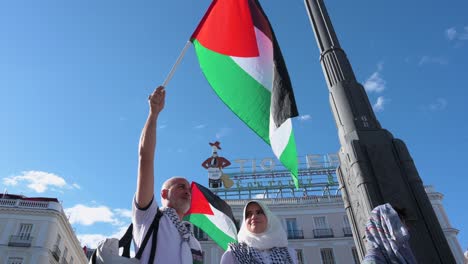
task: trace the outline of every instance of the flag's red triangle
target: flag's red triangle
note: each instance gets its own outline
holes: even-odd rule
[[[243,57],[255,57],[259,56],[259,52],[251,12],[249,6],[248,0],[214,0],[192,36],[192,39],[196,39],[206,48],[215,52],[230,56]]]
[[[193,214],[199,214],[214,215],[213,211],[212,210],[208,201],[201,191],[198,189],[197,185],[193,182],[192,181],[191,187],[192,193],[191,206],[189,210],[186,214],[186,215]]]

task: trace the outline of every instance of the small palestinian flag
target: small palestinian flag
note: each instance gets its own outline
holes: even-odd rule
[[[183,218],[185,220],[190,222],[201,229],[214,241],[226,251],[229,243],[237,241],[237,229],[235,223],[235,219],[232,213],[232,211],[229,205],[219,197],[213,193],[207,188],[192,181],[191,187],[192,191],[192,200],[190,209]]]
[[[244,122],[272,147],[274,154],[291,173],[296,186],[298,188],[297,174],[298,168],[296,147],[291,119],[298,114],[290,80],[283,58],[271,26],[258,1],[254,0],[213,0],[207,12],[191,37],[202,70],[209,83],[223,102]]]

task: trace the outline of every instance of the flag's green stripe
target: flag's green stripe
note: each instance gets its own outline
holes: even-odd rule
[[[227,251],[228,245],[228,244],[232,242],[236,242],[236,240],[225,233],[221,230],[203,214],[192,214],[185,217],[184,216],[184,220],[186,220],[192,223],[203,230],[208,235],[222,248]]]
[[[291,173],[296,188],[299,188],[298,177],[298,170],[297,153],[295,140],[293,130],[291,130],[290,136],[286,147],[281,154],[279,159],[282,163]]]
[[[204,47],[195,39],[194,44],[201,68],[206,78],[211,86],[223,102],[243,121],[263,139],[269,144],[269,119],[270,111],[271,93],[241,68],[229,57],[212,51]]]

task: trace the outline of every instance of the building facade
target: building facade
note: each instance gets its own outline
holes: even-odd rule
[[[354,243],[352,230],[345,212],[335,173],[338,162],[336,155],[329,154],[327,155],[308,155],[300,158],[299,180],[301,184],[300,189],[296,189],[292,183],[289,173],[275,165],[273,159],[253,160],[240,159],[233,162],[233,168],[223,170],[236,183],[230,188],[212,188],[211,190],[225,200],[232,208],[235,218],[241,221],[243,208],[247,201],[254,199],[261,199],[281,221],[285,230],[288,234],[289,246],[295,249],[300,263],[318,263],[331,264],[338,263],[349,264],[360,263]],[[464,256],[457,238],[458,230],[452,227],[442,204],[443,195],[435,191],[432,186],[427,186],[426,190],[458,264],[463,262]],[[205,263],[218,263],[224,251],[208,238],[204,232],[195,227],[195,234],[199,239],[204,251]],[[240,166],[235,166],[236,162]]]
[[[87,259],[73,230],[59,202],[56,198],[30,198],[18,195],[0,194],[0,264],[83,264],[87,263]]]

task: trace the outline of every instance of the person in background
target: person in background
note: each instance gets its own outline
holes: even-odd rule
[[[361,264],[392,264],[394,263],[413,264],[417,263],[409,244],[409,233],[407,228],[402,219],[403,214],[401,217],[389,203],[378,206],[372,210],[371,215],[366,225],[367,253]]]

